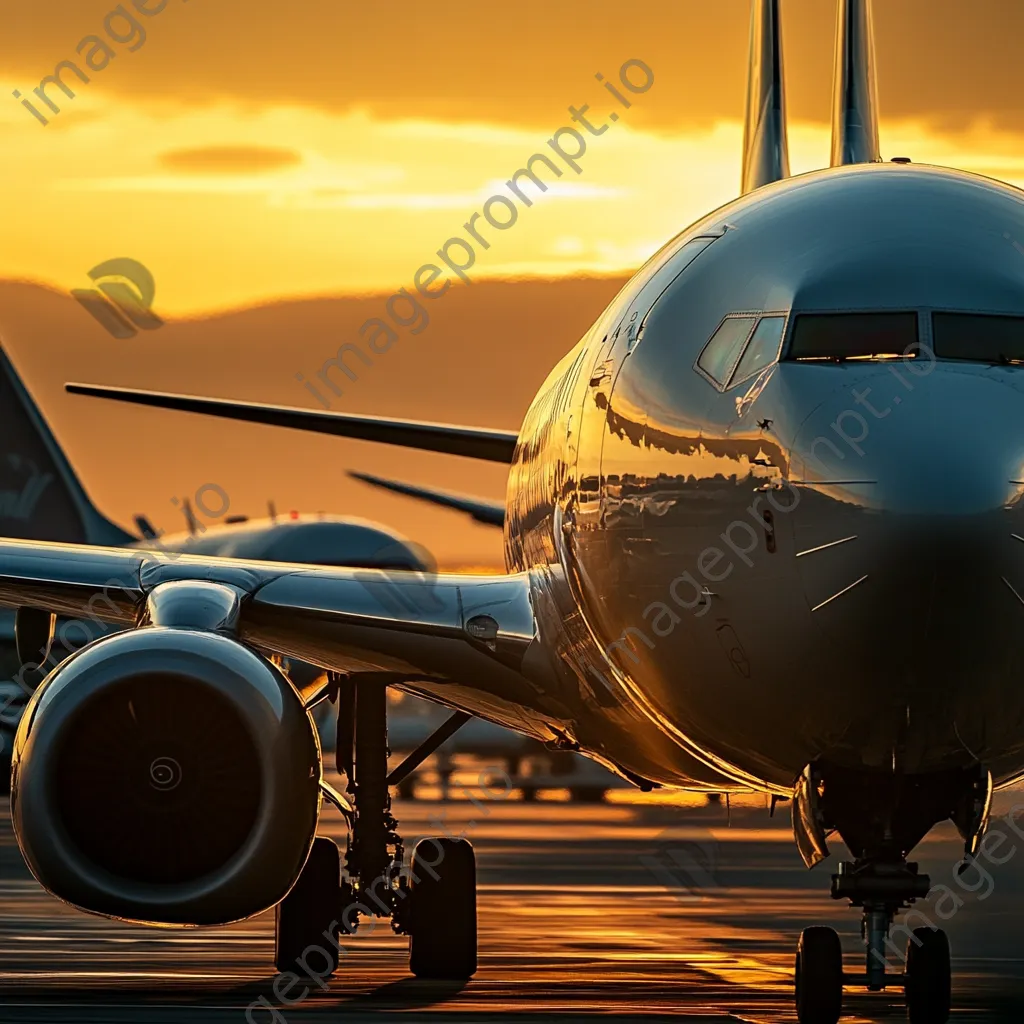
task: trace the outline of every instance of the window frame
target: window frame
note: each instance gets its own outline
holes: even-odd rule
[[[780,354],[780,362],[791,362],[795,364],[841,366],[847,363],[890,362],[894,360],[874,360],[855,357],[838,361],[826,358],[813,358],[793,359],[790,355],[797,318],[803,315],[819,316],[824,315],[833,315],[914,314],[917,319],[917,345],[931,345],[931,307],[901,305],[899,306],[808,308],[791,311],[791,323],[787,324],[787,331]]]
[[[1002,310],[951,308],[947,307],[929,307],[924,311],[927,321],[928,348],[933,361],[942,361],[957,365],[965,364],[999,369],[1016,370],[1024,369],[1024,362],[999,363],[981,359],[970,359],[938,355],[935,350],[935,341],[934,318],[936,314],[948,314],[979,317],[1008,318],[1024,320],[1024,311],[1007,312]]]
[[[727,384],[723,391],[727,391],[756,377],[780,361],[782,351],[786,344],[788,339],[790,313],[786,311],[777,311],[775,312],[764,312],[759,318],[753,330],[745,343]],[[744,356],[752,341],[755,333],[763,320],[781,318],[783,325],[774,359],[766,365],[748,374],[742,378],[737,379],[736,374]]]
[[[722,394],[726,389],[727,383],[731,378],[762,315],[759,311],[736,311],[725,315],[719,322],[694,361],[693,368],[700,376]],[[726,384],[721,384],[710,375],[700,364],[701,360],[727,322],[735,319],[751,319],[751,325],[742,343],[738,348],[736,357],[730,364],[725,378]]]
[[[700,350],[693,364],[693,369],[718,392],[722,394],[762,373],[773,364],[769,364],[739,380],[734,379],[738,367],[761,321],[767,318],[782,318],[784,322],[781,338],[774,362],[778,362],[789,338],[791,310],[748,310],[728,313],[720,321],[705,344]],[[729,368],[723,384],[716,380],[700,366],[700,361],[727,320],[752,318],[752,325]]]
[[[782,346],[778,359],[795,365],[828,366],[833,369],[851,365],[864,365],[872,360],[853,359],[837,363],[826,360],[795,360],[790,358],[791,343],[796,318],[803,314],[914,313],[918,315],[918,344],[929,353],[932,360],[957,365],[971,365],[1003,370],[1023,370],[1024,364],[999,364],[978,360],[954,359],[940,356],[935,353],[934,334],[934,315],[945,313],[1005,317],[1024,317],[1022,309],[1009,310],[1005,308],[973,307],[942,305],[899,306],[802,308],[789,310]],[[876,360],[876,364],[891,364],[896,360]]]

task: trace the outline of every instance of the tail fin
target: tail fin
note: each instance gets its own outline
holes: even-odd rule
[[[37,406],[4,350],[0,346],[0,535],[13,538],[105,545],[121,545],[137,539],[106,518],[95,508],[70,465]]]
[[[839,0],[833,94],[833,119],[831,163],[832,167],[880,161],[876,68],[871,0]]]
[[[742,194],[747,193],[764,185],[789,177],[789,164],[781,31],[779,16],[779,0],[754,0],[751,30],[751,43],[742,178]]]

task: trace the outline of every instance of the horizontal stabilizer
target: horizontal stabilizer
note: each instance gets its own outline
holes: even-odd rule
[[[754,0],[751,30],[751,42],[742,175],[742,193],[746,194],[764,185],[787,178],[790,174],[788,145],[782,43],[778,0]]]
[[[836,42],[833,102],[833,119],[831,163],[833,167],[880,161],[876,68],[871,0],[839,0]]]
[[[360,415],[308,410],[289,407],[89,384],[67,383],[67,392],[153,407],[205,414],[233,420],[284,427],[502,463],[511,463],[518,436],[516,432]]]
[[[348,471],[351,477],[380,488],[411,497],[430,503],[468,513],[476,521],[489,526],[503,527],[505,518],[505,508],[504,503],[475,498],[390,480],[373,475],[354,471]]]

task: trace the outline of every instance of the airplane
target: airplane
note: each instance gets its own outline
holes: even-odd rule
[[[0,534],[9,537],[143,548],[157,546],[161,551],[357,567],[433,572],[436,565],[427,549],[378,524],[353,517],[291,514],[279,517],[272,507],[266,520],[234,515],[204,525],[189,499],[179,502],[189,527],[180,533],[159,535],[144,515],[134,517],[140,534],[132,534],[104,516],[89,496],[34,398],[0,343]],[[0,791],[9,784],[14,735],[31,693],[42,679],[40,671],[19,674],[19,666],[31,658],[54,667],[83,643],[83,633],[72,628],[68,617],[53,625],[55,643],[49,646],[49,613],[40,621],[29,613],[21,615],[22,649],[19,654],[15,612],[0,608]],[[310,686],[323,671],[291,658],[283,668],[300,689]],[[88,623],[89,641],[114,630],[96,621]]]
[[[0,344],[0,425],[5,450],[0,450],[0,530],[5,536],[144,547],[157,543],[162,551],[275,561],[433,572],[436,566],[429,550],[380,525],[354,517],[299,514],[278,515],[272,507],[266,520],[230,514],[204,525],[188,498],[179,503],[188,525],[185,531],[160,536],[144,515],[134,517],[141,536],[133,535],[105,517],[95,506],[41,411],[4,348]],[[619,783],[616,777],[571,753],[548,751],[535,742],[479,720],[449,739],[437,752],[443,793],[447,794],[455,754],[501,760],[524,800],[534,799],[539,788],[567,788],[575,801],[596,802]],[[92,621],[85,636],[67,617],[54,625],[54,643],[48,647],[50,628],[48,612],[33,623],[31,613],[21,615],[22,659],[18,650],[15,613],[0,608],[0,793],[9,792],[10,762],[17,727],[31,694],[46,673],[32,671],[17,678],[22,660],[56,666],[77,648],[115,630]],[[391,754],[411,753],[436,729],[442,708],[412,697],[392,709]],[[287,658],[280,665],[300,691],[315,685],[323,669]],[[326,703],[318,710],[317,723],[322,740],[333,739],[337,719]],[[521,766],[539,760],[549,765],[547,773],[521,775]],[[413,773],[398,787],[400,797],[415,797],[416,777]]]
[[[490,460],[510,466],[504,525],[507,574],[433,577],[185,556],[170,566],[148,552],[18,541],[0,542],[0,602],[80,615],[88,609],[129,629],[76,653],[37,692],[16,736],[12,806],[19,847],[40,884],[71,905],[113,917],[166,925],[225,924],[276,906],[276,964],[284,971],[315,944],[331,953],[367,918],[386,917],[409,938],[412,974],[467,979],[477,970],[474,851],[461,837],[419,841],[408,863],[387,793],[386,690],[389,685],[454,708],[440,741],[472,715],[596,759],[645,790],[658,786],[792,798],[795,846],[809,868],[823,861],[834,833],[849,849],[830,889],[864,916],[865,971],[847,974],[837,932],[815,925],[800,935],[794,967],[800,1024],[836,1024],[846,985],[902,988],[914,1024],[942,1024],[951,1013],[950,947],[942,929],[895,920],[932,889],[909,855],[935,825],[951,819],[965,841],[965,859],[984,853],[993,791],[1024,777],[1024,656],[1014,641],[1024,615],[1024,265],[1012,243],[1024,237],[1024,192],[984,176],[881,157],[870,0],[839,0],[831,167],[789,176],[778,0],[754,0],[741,196],[680,232],[645,264],[547,378],[518,431],[460,427],[73,383],[70,392]],[[351,702],[353,727],[335,753],[356,784],[351,804],[326,788],[308,707],[266,655],[298,656],[331,672],[331,697]],[[351,826],[344,876],[337,846],[316,834],[322,798],[340,808]],[[887,969],[890,951],[904,960],[902,974]]]
[[[534,800],[541,789],[567,789],[574,803],[600,803],[610,789],[624,788],[627,784],[595,763],[568,751],[546,751],[532,740],[477,718],[463,726],[436,750],[437,766],[443,793],[447,793],[456,755],[464,753],[504,760],[508,773],[525,801]],[[504,526],[504,503],[388,479],[364,472],[349,471],[349,476],[378,488],[467,514],[476,522],[499,528]],[[389,740],[392,751],[411,751],[441,724],[439,705],[419,701],[399,720],[389,719]],[[414,777],[410,776],[399,788],[399,795],[409,799],[415,798]],[[392,693],[401,710],[413,702],[401,700],[402,694]],[[533,769],[525,776],[520,771],[528,759]],[[708,794],[713,803],[719,794]],[[544,766],[537,766],[538,757]]]

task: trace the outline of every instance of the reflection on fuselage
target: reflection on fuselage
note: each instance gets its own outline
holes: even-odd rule
[[[563,657],[577,704],[551,703],[570,736],[601,729],[596,703],[636,740],[625,750],[612,732],[584,738],[607,758],[655,781],[763,783],[786,790],[803,766],[819,757],[859,767],[901,767],[914,772],[985,762],[999,782],[1024,770],[1024,696],[1016,682],[1024,666],[1013,641],[1024,616],[1024,528],[1020,520],[1024,467],[1024,367],[916,358],[899,361],[799,362],[780,361],[732,389],[717,388],[694,367],[704,345],[730,313],[799,315],[802,311],[917,311],[926,348],[933,309],[1024,314],[1024,261],[1004,239],[1024,233],[1024,196],[1010,187],[956,172],[885,165],[821,172],[762,189],[701,221],[654,258],[552,374],[527,418],[509,485],[507,556],[511,570],[532,570],[539,627]],[[691,237],[703,240],[696,258],[684,245]]]

